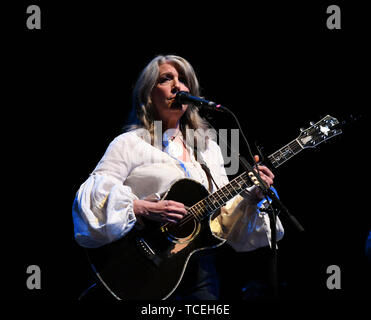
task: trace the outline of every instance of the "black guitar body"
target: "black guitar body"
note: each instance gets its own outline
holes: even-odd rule
[[[225,242],[213,235],[209,227],[210,218],[200,219],[195,219],[188,214],[180,223],[172,225],[168,224],[163,225],[145,220],[144,227],[135,227],[124,237],[107,245],[94,249],[87,249],[88,256],[94,271],[105,287],[118,299],[126,299],[133,300],[166,299],[174,292],[181,280],[189,259],[194,252],[201,250],[218,246]],[[162,199],[172,200],[184,203],[186,207],[191,207],[210,194],[202,184],[190,179],[181,179],[174,183]]]

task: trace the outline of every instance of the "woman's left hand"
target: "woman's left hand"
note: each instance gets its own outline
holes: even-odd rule
[[[274,175],[269,168],[265,167],[267,166],[258,165],[259,173],[260,176],[263,181],[264,181],[268,188],[272,186],[273,184],[273,180],[275,176]]]
[[[274,177],[275,177],[271,170],[265,166],[261,165],[258,165],[259,172],[259,174],[261,178],[264,182],[269,189],[273,184]],[[260,188],[255,188],[256,195],[258,202],[262,200],[264,197],[264,195]],[[258,156],[255,156],[256,159],[259,159]],[[255,171],[258,171],[258,170],[255,169]]]

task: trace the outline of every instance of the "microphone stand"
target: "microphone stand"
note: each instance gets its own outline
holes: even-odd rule
[[[274,297],[278,297],[278,279],[277,256],[277,239],[276,220],[278,213],[285,217],[298,232],[303,232],[304,229],[294,216],[291,215],[287,208],[271,189],[267,187],[265,183],[257,172],[247,161],[245,158],[238,153],[239,160],[245,171],[254,175],[258,182],[252,180],[249,174],[251,182],[259,187],[267,200],[267,207],[262,210],[260,210],[268,214],[270,220],[271,238],[271,250],[272,254],[271,261],[271,279],[272,293]],[[225,107],[222,108],[232,115],[236,121],[243,135],[241,127],[237,118],[232,111]],[[214,128],[219,140],[222,140],[226,145],[230,153],[232,154],[231,146],[227,142],[220,138],[220,136]],[[269,202],[269,197],[272,202]],[[245,139],[246,143],[248,144],[247,140]]]
[[[265,183],[253,168],[247,161],[244,157],[240,155],[240,163],[244,166],[245,171],[253,173],[255,177],[258,181],[258,186],[263,193],[267,201],[267,206],[263,209],[258,208],[261,212],[265,212],[269,215],[271,234],[271,254],[272,252],[271,261],[271,285],[272,293],[273,297],[278,297],[278,290],[279,286],[278,281],[277,244],[277,233],[276,226],[277,216],[279,213],[287,218],[288,220],[295,229],[300,232],[304,232],[304,229],[294,216],[291,215],[287,208],[271,189],[267,187]],[[271,198],[272,203],[268,202]]]

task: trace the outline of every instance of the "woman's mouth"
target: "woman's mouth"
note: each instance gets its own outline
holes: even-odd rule
[[[170,107],[172,109],[182,109],[182,104],[176,101],[175,96],[167,99],[171,102]]]

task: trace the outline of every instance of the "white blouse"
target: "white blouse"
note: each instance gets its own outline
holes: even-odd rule
[[[133,199],[160,200],[162,195],[174,181],[186,177],[196,180],[201,183],[208,189],[208,180],[206,174],[194,156],[192,148],[187,148],[191,157],[191,162],[184,162],[171,155],[172,151],[168,146],[164,151],[157,148],[146,142],[140,130],[134,130],[120,135],[111,142],[103,157],[89,177],[81,186],[78,191],[73,205],[73,217],[75,238],[79,245],[86,247],[98,247],[123,237],[132,229],[137,220],[133,210]],[[211,221],[210,227],[213,233],[219,237],[224,238],[236,251],[251,251],[270,244],[271,233],[268,214],[260,211],[252,200],[250,188],[227,202],[225,206],[221,208],[221,214]],[[208,167],[218,187],[222,187],[229,182],[225,169],[221,151],[216,142],[209,140],[207,148],[199,153]],[[277,240],[283,238],[283,227],[277,217]],[[213,185],[214,192],[217,186]]]

